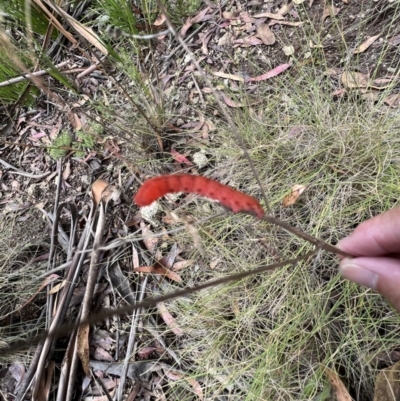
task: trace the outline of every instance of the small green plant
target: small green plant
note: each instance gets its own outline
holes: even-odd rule
[[[54,140],[52,144],[52,146],[49,150],[49,155],[54,159],[58,159],[66,156],[68,150],[64,148],[66,147],[70,147],[72,142],[72,140],[71,136],[68,132],[64,131],[62,131]]]
[[[94,147],[95,143],[95,137],[90,133],[81,131],[77,131],[76,136],[77,134],[78,141],[73,142],[73,147],[76,149],[80,149],[74,153],[78,157],[84,157],[85,153],[84,150],[87,149],[91,149]],[[93,130],[97,133],[96,128],[92,126]]]

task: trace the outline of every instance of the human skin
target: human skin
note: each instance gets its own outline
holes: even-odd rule
[[[340,261],[340,271],[344,277],[359,284],[376,290],[386,298],[396,310],[400,312],[400,208],[395,208],[370,219],[362,223],[347,237],[341,240],[337,245],[340,249],[349,253],[355,256],[354,258],[345,258]]]

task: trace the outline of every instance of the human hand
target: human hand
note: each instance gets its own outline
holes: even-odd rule
[[[354,230],[352,234],[340,241],[336,246],[340,249],[356,256],[355,258],[345,258],[340,263],[340,270],[343,276],[359,284],[376,290],[381,294],[400,312],[400,208],[394,208],[362,223]]]

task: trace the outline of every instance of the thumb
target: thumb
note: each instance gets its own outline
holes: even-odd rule
[[[340,266],[340,273],[346,278],[359,284],[370,288],[376,290],[388,300],[396,310],[400,311],[400,260],[386,257],[359,257],[351,259],[346,258],[341,261]]]

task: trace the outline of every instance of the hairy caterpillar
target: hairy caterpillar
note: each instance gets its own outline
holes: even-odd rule
[[[185,192],[198,194],[220,202],[224,206],[230,209],[235,213],[242,212],[247,212],[255,214],[259,218],[263,217],[265,213],[260,204],[256,199],[241,192],[233,189],[213,180],[200,176],[185,174],[178,174],[174,175],[164,175],[152,178],[146,181],[139,189],[134,198],[134,202],[139,206],[145,206],[149,205],[154,201],[163,196],[169,193]]]

